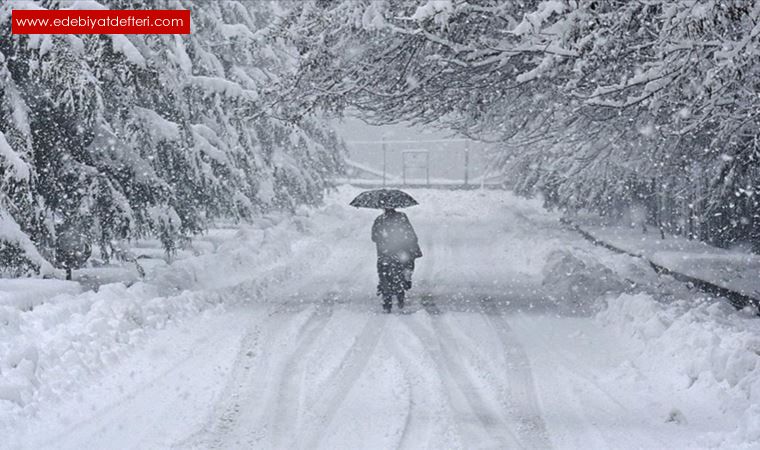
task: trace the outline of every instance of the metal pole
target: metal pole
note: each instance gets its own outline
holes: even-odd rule
[[[430,184],[429,168],[430,164],[430,155],[429,151],[427,152],[426,153],[426,179],[427,185],[429,188]]]
[[[401,154],[402,158],[402,186],[406,186],[406,181],[407,161],[407,152],[402,150]]]
[[[384,188],[386,185],[386,163],[387,159],[386,140],[384,135],[382,138],[383,165],[383,180],[382,178],[383,184],[382,182]]]
[[[464,185],[466,186],[468,185],[469,177],[469,142],[468,140],[465,144],[464,157]]]

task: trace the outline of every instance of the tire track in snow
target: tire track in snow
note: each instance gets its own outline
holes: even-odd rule
[[[490,326],[494,330],[502,345],[506,360],[510,370],[506,372],[507,380],[506,387],[510,398],[503,398],[502,402],[507,408],[516,426],[516,430],[521,439],[527,443],[528,448],[552,448],[551,442],[541,412],[536,392],[535,382],[530,367],[527,355],[517,339],[513,334],[506,320],[492,298],[481,298],[480,303],[483,314]]]
[[[453,421],[460,437],[469,447],[521,448],[522,444],[511,430],[508,424],[500,420],[498,411],[494,411],[483,398],[464,368],[457,361],[461,360],[461,353],[443,341],[456,342],[451,334],[440,321],[442,312],[434,300],[434,293],[440,290],[435,281],[444,277],[439,268],[440,262],[455,264],[454,252],[450,245],[440,245],[440,243],[452,243],[451,234],[448,226],[431,228],[432,233],[426,235],[426,250],[427,259],[420,274],[421,280],[420,285],[424,290],[420,297],[420,304],[429,316],[434,330],[429,331],[413,317],[408,321],[404,322],[412,334],[423,343],[436,367],[445,389],[444,395],[451,409],[456,414]],[[477,441],[481,445],[473,445]]]
[[[314,342],[332,313],[331,300],[325,299],[317,305],[307,305],[299,310],[292,310],[292,304],[285,302],[278,305],[271,311],[259,330],[252,330],[241,348],[226,390],[221,398],[209,425],[178,445],[179,448],[248,448],[261,447],[268,438],[268,446],[285,447],[280,436],[288,435],[279,428],[294,422],[294,418],[287,418],[285,423],[277,424],[287,411],[289,399],[284,389],[295,374],[293,369],[299,359]],[[264,343],[279,343],[286,344],[293,341],[289,354],[281,358],[272,347],[263,347]],[[278,317],[286,317],[286,323],[274,319]],[[288,327],[288,323],[295,323],[295,331]]]
[[[334,304],[340,302],[338,293],[351,286],[355,274],[349,271],[337,274],[332,272],[331,268],[356,260],[361,254],[351,250],[355,246],[348,245],[333,249],[319,242],[308,261],[318,261],[318,264],[302,263],[306,272],[286,286],[274,286],[269,294],[277,304],[268,316],[286,317],[290,320],[299,320],[296,316],[316,302],[305,297],[302,293],[311,292],[318,300],[315,309],[306,322],[300,325],[297,334],[289,339],[297,342],[287,358],[276,357],[266,347],[256,354],[241,356],[239,363],[245,370],[235,367],[242,373],[232,378],[240,381],[232,382],[227,404],[217,414],[216,439],[212,442],[215,448],[227,448],[239,446],[258,447],[265,445],[281,447],[289,445],[289,439],[294,439],[297,434],[298,407],[302,397],[298,376],[304,373],[298,370],[302,359],[310,352],[332,316]],[[261,342],[270,342],[277,339],[277,328],[287,326],[280,322],[268,323],[267,335],[261,338]],[[339,237],[357,235],[350,229],[339,233]],[[241,417],[251,423],[242,425]],[[257,364],[258,369],[249,367]]]
[[[271,398],[264,410],[264,417],[273,418],[271,426],[273,432],[274,448],[293,448],[297,433],[293,433],[294,427],[297,431],[300,427],[299,406],[301,402],[301,390],[302,380],[299,376],[303,373],[298,369],[308,352],[318,341],[318,337],[325,329],[332,316],[334,302],[334,298],[329,295],[322,300],[325,311],[320,313],[320,308],[315,308],[315,313],[311,316],[318,319],[307,322],[299,334],[299,342],[296,348],[289,356],[280,375],[282,380],[277,389],[277,395]]]
[[[335,375],[331,377],[330,385],[322,393],[315,402],[314,407],[317,411],[313,420],[316,423],[303,441],[305,443],[304,448],[317,448],[324,434],[329,428],[338,410],[343,403],[356,382],[367,367],[369,361],[373,355],[385,328],[389,317],[383,314],[378,317],[370,316],[362,330],[344,356]]]
[[[468,303],[472,300],[476,309],[481,315],[497,336],[508,367],[503,377],[493,377],[489,382],[499,398],[501,418],[508,428],[511,436],[518,441],[519,445],[529,449],[538,448],[544,449],[552,447],[535,392],[535,385],[527,356],[524,350],[504,320],[494,320],[502,317],[501,311],[497,308],[495,303],[477,294],[479,286],[475,283],[478,277],[474,266],[467,264],[458,264],[463,280],[470,280],[469,289],[447,300]],[[450,327],[435,317],[441,311],[431,300],[422,304],[431,316],[432,323],[438,334],[445,337],[445,341],[456,343],[462,341],[456,339]],[[451,264],[464,261],[470,261],[473,256],[468,246],[448,247],[447,258]],[[533,229],[535,224],[525,216],[516,211],[512,212],[523,221],[526,230]],[[472,351],[472,361],[483,360],[477,351]],[[455,242],[447,228],[444,242]],[[487,370],[487,362],[482,362],[478,365],[481,370]],[[453,353],[463,356],[461,348],[457,348]]]
[[[403,430],[398,442],[397,449],[416,449],[425,446],[429,448],[451,448],[456,445],[451,441],[461,436],[452,436],[451,432],[456,424],[451,422],[450,400],[443,387],[444,382],[439,373],[424,363],[419,351],[424,349],[424,344],[401,322],[405,320],[414,320],[414,318],[404,318],[399,322],[394,321],[383,339],[388,342],[387,347],[405,370],[404,380],[409,393],[406,418]],[[403,345],[399,342],[404,337]],[[461,442],[455,442],[461,447]],[[439,387],[436,382],[441,382]],[[437,392],[433,387],[438,387]]]
[[[511,448],[524,448],[523,444],[512,430],[508,422],[504,420],[499,411],[495,410],[484,397],[460,362],[462,354],[459,348],[455,348],[455,340],[444,324],[440,322],[439,316],[431,316],[433,331],[426,330],[420,323],[415,320],[405,322],[413,334],[429,349],[430,355],[443,379],[449,403],[456,415],[456,423],[463,441],[472,447]],[[479,445],[471,444],[479,441]]]
[[[247,383],[251,378],[252,367],[251,361],[261,353],[260,341],[261,331],[260,324],[255,324],[255,326],[247,331],[243,338],[228,381],[219,398],[225,403],[217,402],[207,423],[197,432],[172,446],[172,448],[182,449],[187,448],[219,448],[223,446],[223,437],[233,429],[241,410],[241,404],[240,400],[247,391]]]

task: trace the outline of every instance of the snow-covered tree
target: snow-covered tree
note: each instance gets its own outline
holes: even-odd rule
[[[757,236],[759,212],[756,203],[759,101],[756,91],[758,75],[757,24],[760,7],[754,1],[651,1],[541,0],[514,2],[491,0],[378,0],[306,1],[288,16],[289,35],[303,56],[295,96],[301,110],[314,104],[339,112],[351,106],[371,121],[387,124],[401,120],[438,124],[472,137],[499,143],[498,164],[523,193],[542,189],[553,204],[570,209],[585,208],[612,216],[635,201],[646,204],[650,221],[663,229],[725,244],[748,235]]]
[[[169,253],[187,236],[203,230],[214,217],[245,219],[269,209],[319,201],[327,179],[338,170],[342,143],[321,126],[317,116],[289,122],[279,112],[282,82],[292,77],[297,66],[290,45],[269,30],[286,11],[275,2],[219,2],[164,0],[139,3],[123,0],[66,2],[42,0],[0,5],[0,25],[9,38],[0,43],[0,153],[2,228],[0,251],[13,253],[15,258],[2,258],[27,272],[52,271],[51,263],[61,266],[64,254],[57,236],[71,236],[72,228],[84,242],[98,245],[102,256],[109,259],[119,240],[145,236],[158,236]],[[191,35],[44,35],[10,36],[10,10],[25,7],[51,9],[191,9],[193,22]]]

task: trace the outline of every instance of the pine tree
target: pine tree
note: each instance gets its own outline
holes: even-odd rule
[[[248,219],[269,209],[319,202],[328,178],[338,170],[342,143],[322,128],[316,116],[290,121],[279,114],[282,81],[293,77],[296,67],[291,46],[268,31],[284,11],[278,4],[267,2],[218,2],[165,0],[139,3],[115,0],[89,6],[118,9],[161,9],[186,8],[192,11],[191,35],[40,35],[14,36],[0,43],[0,170],[3,176],[0,201],[4,233],[0,234],[8,274],[52,272],[51,263],[63,268],[79,265],[86,250],[70,255],[72,245],[84,250],[94,244],[106,260],[117,252],[121,240],[152,236],[160,239],[169,255],[189,236],[205,230],[215,218]],[[0,25],[10,37],[10,5],[0,5]],[[68,3],[51,0],[37,2],[41,8],[68,8]]]

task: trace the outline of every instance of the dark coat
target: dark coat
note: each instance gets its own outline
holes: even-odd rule
[[[421,257],[422,253],[418,243],[418,239],[413,227],[404,213],[393,210],[389,210],[377,217],[374,222],[372,229],[372,241],[376,243],[378,258],[393,258],[405,262]]]
[[[376,243],[378,258],[377,268],[379,277],[378,292],[385,300],[394,295],[403,295],[404,291],[411,288],[411,277],[415,264],[415,259],[421,257],[422,253],[418,244],[418,238],[410,222],[405,214],[394,210],[389,210],[376,218],[372,228],[372,240]]]

